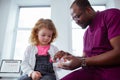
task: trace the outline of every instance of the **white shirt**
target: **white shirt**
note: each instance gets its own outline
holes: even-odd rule
[[[29,46],[28,46],[24,54],[24,57],[21,65],[21,69],[23,72],[23,74],[28,74],[29,77],[30,75],[34,70],[35,65],[36,61],[36,57],[35,56],[38,52],[38,50],[36,46],[32,45],[31,45]],[[50,45],[50,49],[48,51],[52,59],[53,59],[53,58],[56,52],[57,53],[58,52],[58,48],[56,46],[52,45]]]

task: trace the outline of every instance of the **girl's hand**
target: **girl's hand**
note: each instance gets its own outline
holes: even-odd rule
[[[32,80],[38,80],[42,77],[41,73],[37,71],[33,71],[31,74],[31,76]]]

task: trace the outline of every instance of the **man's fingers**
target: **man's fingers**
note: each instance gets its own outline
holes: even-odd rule
[[[64,51],[60,51],[56,53],[54,57],[54,60],[58,59],[56,58],[61,59],[65,54],[65,52]]]
[[[66,69],[66,70],[70,70],[70,64],[68,63],[61,63],[59,66],[59,68]]]
[[[67,56],[63,56],[64,61],[65,60],[69,60],[70,61],[71,60],[73,56],[71,55],[65,55]]]

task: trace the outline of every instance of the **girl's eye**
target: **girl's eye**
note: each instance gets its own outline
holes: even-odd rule
[[[50,37],[52,36],[47,36]]]
[[[46,35],[41,35],[44,37]]]

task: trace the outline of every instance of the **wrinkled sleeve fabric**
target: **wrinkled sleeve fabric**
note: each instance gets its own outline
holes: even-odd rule
[[[34,68],[33,68],[35,64],[35,61],[32,60],[34,59],[34,51],[33,53],[34,49],[33,51],[33,46],[28,46],[24,54],[24,56],[21,66],[21,70],[22,70],[24,74],[28,74],[29,77],[32,72],[33,72]],[[33,65],[31,65],[32,61],[33,61]],[[31,58],[31,56],[32,56],[32,57]],[[30,64],[30,62],[31,62],[31,63]]]
[[[105,17],[106,24],[108,31],[108,38],[109,40],[117,36],[120,36],[120,10],[114,9],[110,11],[109,11],[107,15],[106,13],[106,19]]]

